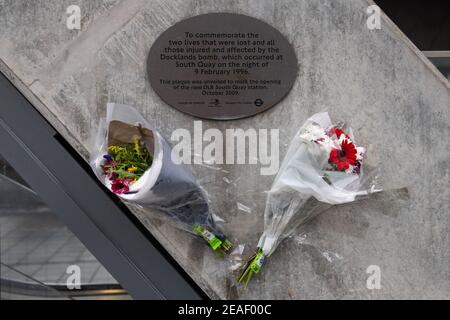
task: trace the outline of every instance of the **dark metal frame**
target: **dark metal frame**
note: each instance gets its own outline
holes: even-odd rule
[[[71,230],[107,269],[122,286],[136,299],[200,299],[208,297],[119,199],[113,195],[97,180],[84,160],[7,79],[4,75],[0,73],[0,153],[15,169],[22,177],[59,216]]]

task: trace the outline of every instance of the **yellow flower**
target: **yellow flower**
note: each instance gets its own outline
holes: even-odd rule
[[[131,173],[132,173],[136,172],[138,168],[136,166],[132,166],[128,168],[127,171]]]

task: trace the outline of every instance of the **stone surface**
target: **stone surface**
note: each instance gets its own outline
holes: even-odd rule
[[[235,286],[229,270],[231,263],[217,258],[198,240],[142,213],[136,213],[150,230],[213,298],[339,299],[422,298],[450,298],[450,220],[449,187],[450,85],[431,64],[384,15],[381,30],[368,30],[366,8],[373,2],[365,0],[310,0],[188,1],[184,0],[62,1],[0,0],[0,68],[83,155],[87,156],[91,134],[108,101],[133,105],[169,139],[174,129],[185,128],[192,131],[194,118],[179,112],[163,103],[148,84],[145,65],[150,46],[162,31],[182,19],[207,12],[232,12],[250,15],[271,24],[286,36],[296,50],[299,66],[299,75],[291,93],[280,103],[266,112],[251,118],[229,122],[203,121],[203,128],[280,128],[280,158],[284,155],[288,143],[300,125],[313,113],[326,110],[336,119],[350,122],[360,143],[368,147],[368,165],[380,165],[379,181],[386,188],[408,187],[409,194],[381,194],[371,199],[330,209],[306,226],[302,232],[284,242],[266,264],[264,270],[246,290]],[[259,176],[259,165],[193,165],[192,169],[208,192],[218,215],[225,220],[224,228],[234,241],[245,245],[244,256],[253,252],[262,229],[265,191],[269,189],[274,176]],[[82,28],[79,32],[65,28],[66,7],[78,3],[82,7]],[[368,290],[366,286],[368,265],[378,265],[381,269],[381,290]],[[239,210],[238,203],[247,206],[250,210]]]

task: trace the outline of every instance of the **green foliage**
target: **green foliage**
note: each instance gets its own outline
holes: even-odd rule
[[[108,166],[107,170],[109,174],[116,173],[119,178],[124,178],[139,179],[143,174],[151,165],[153,160],[144,143],[136,138],[133,143],[108,146],[108,152],[114,162]]]

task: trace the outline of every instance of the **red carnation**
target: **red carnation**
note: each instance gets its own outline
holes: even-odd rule
[[[341,144],[341,149],[332,149],[330,153],[329,160],[330,163],[336,166],[339,171],[343,171],[348,169],[350,165],[356,165],[357,161],[356,162],[357,156],[357,151],[355,145],[348,140],[349,139],[344,139]]]
[[[122,179],[118,178],[113,181],[111,185],[111,189],[114,193],[119,194],[124,194],[129,192],[129,186],[132,180],[127,178],[126,179]]]

